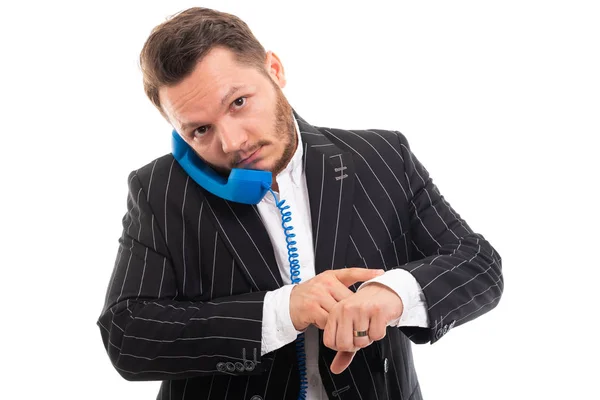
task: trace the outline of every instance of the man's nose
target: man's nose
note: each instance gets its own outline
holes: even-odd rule
[[[247,135],[243,129],[232,127],[223,127],[219,130],[219,134],[221,141],[222,149],[225,154],[239,151],[247,141],[248,139]]]

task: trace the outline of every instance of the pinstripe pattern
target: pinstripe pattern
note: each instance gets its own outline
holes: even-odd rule
[[[238,363],[260,354],[262,310],[265,293],[283,285],[268,236],[256,207],[227,202],[204,191],[185,174],[169,154],[130,174],[126,214],[123,220],[123,231],[104,306],[98,324],[107,352],[117,371],[129,380],[164,380],[158,399],[248,399],[255,395],[271,399],[295,399],[298,391],[298,371],[293,343],[260,358],[253,371],[219,371],[217,363]],[[319,369],[324,386],[331,399],[421,399],[421,395],[409,343],[437,342],[451,329],[471,320],[496,307],[502,293],[501,258],[482,235],[474,233],[441,195],[401,133],[381,130],[355,131],[313,127],[296,115],[305,147],[304,161],[312,220],[316,273],[351,266],[391,269],[401,268],[411,272],[424,290],[431,328],[388,328],[386,338],[359,352],[348,370],[337,376],[327,369],[336,353],[320,345]]]

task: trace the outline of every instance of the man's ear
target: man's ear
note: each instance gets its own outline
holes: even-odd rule
[[[280,88],[285,88],[286,82],[284,68],[278,56],[272,51],[268,51],[265,60],[265,67],[268,73],[274,81],[278,84]]]

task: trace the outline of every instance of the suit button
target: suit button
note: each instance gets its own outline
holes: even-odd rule
[[[445,335],[447,333],[448,329],[448,325],[445,325],[443,328],[443,334]]]
[[[263,400],[263,398],[261,396],[255,395],[251,397],[250,400]]]
[[[244,365],[240,362],[236,362],[235,365],[236,370],[239,372],[243,372],[244,370]]]
[[[383,363],[384,368],[384,372],[387,373],[389,369],[389,365],[388,360],[386,357],[384,360],[384,365]]]
[[[221,362],[217,363],[216,367],[218,371],[223,372],[226,370],[226,367],[224,362]]]
[[[252,361],[246,361],[244,362],[244,366],[246,370],[247,371],[253,371],[255,368],[255,363]]]
[[[235,370],[235,365],[231,362],[227,362],[226,365],[226,370],[229,372],[234,372]]]

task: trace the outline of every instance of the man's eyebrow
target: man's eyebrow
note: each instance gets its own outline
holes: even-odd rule
[[[186,132],[191,128],[193,128],[201,125],[200,123],[196,122],[186,122],[188,123],[183,123],[181,126],[182,133],[185,132]]]
[[[226,104],[227,100],[235,94],[244,88],[244,86],[234,86],[229,89],[229,91],[222,97],[221,104],[222,106]],[[194,122],[190,122],[182,124],[182,131],[186,131],[191,128],[194,127],[201,125],[200,123]]]
[[[242,89],[242,86],[233,86],[221,100],[221,105],[225,105],[228,99],[229,98]]]

